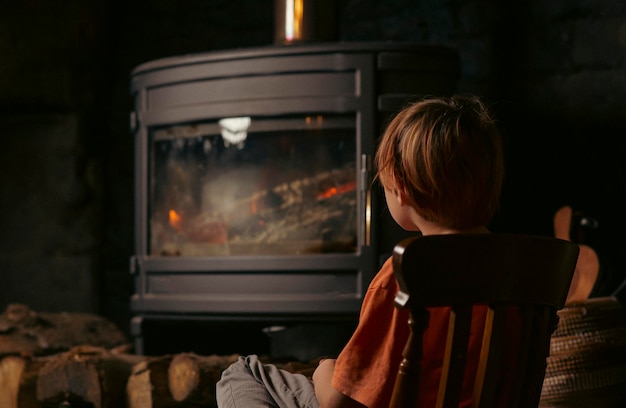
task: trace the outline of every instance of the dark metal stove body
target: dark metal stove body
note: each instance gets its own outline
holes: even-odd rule
[[[260,321],[279,325],[286,322],[356,320],[365,288],[378,269],[385,240],[394,239],[380,216],[384,206],[379,191],[372,189],[372,156],[385,120],[411,98],[453,93],[459,73],[458,55],[448,48],[410,44],[378,43],[334,43],[248,49],[167,58],[143,64],[132,72],[131,90],[136,103],[131,118],[136,140],[136,254],[130,262],[136,289],[130,303],[135,316],[132,327],[137,352],[143,353],[142,325],[148,320]]]

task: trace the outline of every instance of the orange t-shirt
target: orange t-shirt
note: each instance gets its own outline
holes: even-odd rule
[[[362,305],[358,327],[349,341],[337,358],[332,384],[335,389],[370,408],[379,407],[388,407],[393,389],[403,350],[409,334],[408,319],[409,315],[408,310],[395,308],[393,301],[398,289],[397,283],[394,277],[391,257],[385,263],[370,284]],[[430,313],[429,325],[423,338],[424,353],[420,377],[419,406],[429,407],[435,405],[447,332],[449,308],[431,308]],[[467,369],[475,372],[478,362],[487,308],[481,306],[474,309],[467,361],[468,365]],[[461,407],[470,405],[473,384],[468,384],[464,381]]]

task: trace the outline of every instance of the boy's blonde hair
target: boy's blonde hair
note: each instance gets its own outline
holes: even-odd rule
[[[485,103],[478,96],[458,96],[430,98],[409,105],[393,118],[386,130],[379,145],[376,155],[377,176],[386,189],[402,194],[423,218],[449,228],[464,229],[488,224],[498,207],[504,175],[504,164],[501,137],[495,121]]]

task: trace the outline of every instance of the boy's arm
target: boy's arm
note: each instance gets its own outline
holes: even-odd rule
[[[315,393],[321,408],[353,408],[363,408],[363,405],[336,390],[331,384],[335,365],[335,359],[326,359],[321,361],[313,374],[313,380]]]

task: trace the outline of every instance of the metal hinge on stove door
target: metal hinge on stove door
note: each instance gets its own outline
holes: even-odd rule
[[[137,128],[137,116],[135,111],[131,111],[129,117],[129,124],[130,130],[131,132],[135,132]]]
[[[138,259],[136,255],[130,256],[129,269],[131,275],[135,275],[138,274],[139,268],[139,263]]]
[[[370,161],[367,154],[361,154],[360,179],[360,190],[363,207],[364,212],[362,216],[363,221],[363,225],[361,229],[361,241],[365,247],[369,247],[371,244],[371,200],[370,177]]]

